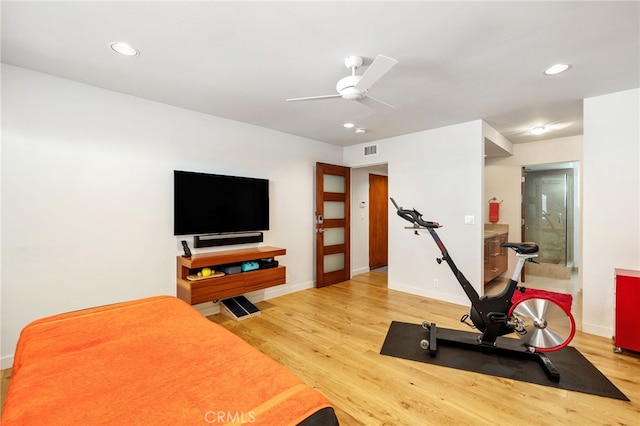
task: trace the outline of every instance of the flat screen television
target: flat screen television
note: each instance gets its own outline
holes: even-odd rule
[[[264,179],[201,173],[175,170],[174,175],[174,235],[235,233],[242,232],[263,231],[269,229],[269,181]]]

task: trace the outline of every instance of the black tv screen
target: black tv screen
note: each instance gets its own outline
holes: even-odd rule
[[[174,235],[231,233],[236,232],[263,231],[269,229],[269,181],[265,179],[221,175],[182,171],[174,171]]]

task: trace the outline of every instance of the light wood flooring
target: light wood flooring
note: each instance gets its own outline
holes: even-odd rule
[[[342,425],[610,425],[640,425],[640,354],[634,353],[613,354],[611,340],[578,332],[572,344],[632,400],[627,402],[415,362],[378,354],[392,320],[419,324],[426,319],[444,327],[468,329],[457,320],[469,308],[386,289],[386,274],[367,273],[355,277],[349,281],[324,288],[306,290],[258,303],[262,314],[237,322],[219,314],[208,318],[235,333],[286,367],[329,398]],[[2,372],[2,394],[3,400],[10,377],[10,369]]]
[[[262,311],[260,315],[239,322],[218,314],[209,318],[243,338],[260,350],[283,364],[309,384],[322,392],[334,405],[341,425],[464,425],[468,424],[515,425],[640,425],[640,355],[636,353],[614,354],[611,340],[578,332],[572,344],[607,376],[633,402],[627,402],[501,378],[446,368],[380,355],[380,349],[392,320],[419,324],[425,319],[445,327],[469,330],[457,320],[469,308],[387,289],[385,274],[367,273],[355,277],[349,281],[320,289],[311,289],[283,296],[256,304]]]

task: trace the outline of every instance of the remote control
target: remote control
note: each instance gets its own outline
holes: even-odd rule
[[[191,257],[191,252],[187,243],[185,240],[183,240],[181,241],[184,251],[185,255],[184,253],[183,257]]]

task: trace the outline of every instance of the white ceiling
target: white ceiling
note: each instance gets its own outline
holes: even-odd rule
[[[582,99],[589,97],[640,87],[640,1],[485,2],[481,1],[295,2],[163,2],[60,2],[2,1],[2,62],[192,110],[343,146],[356,144],[478,119],[482,119],[514,143],[582,134]],[[364,56],[366,66],[380,53],[397,59],[400,63],[371,88],[368,94],[398,107],[393,113],[381,114],[357,102],[340,99],[286,103],[285,98],[334,94],[337,81],[350,73],[343,64],[346,55]],[[112,41],[128,41],[142,52],[135,58],[121,57],[108,48]],[[545,68],[560,61],[574,66],[568,73],[551,77],[542,75]],[[542,136],[530,136],[526,130],[536,124],[553,124],[560,129]],[[348,120],[368,130],[363,136],[341,126]]]

